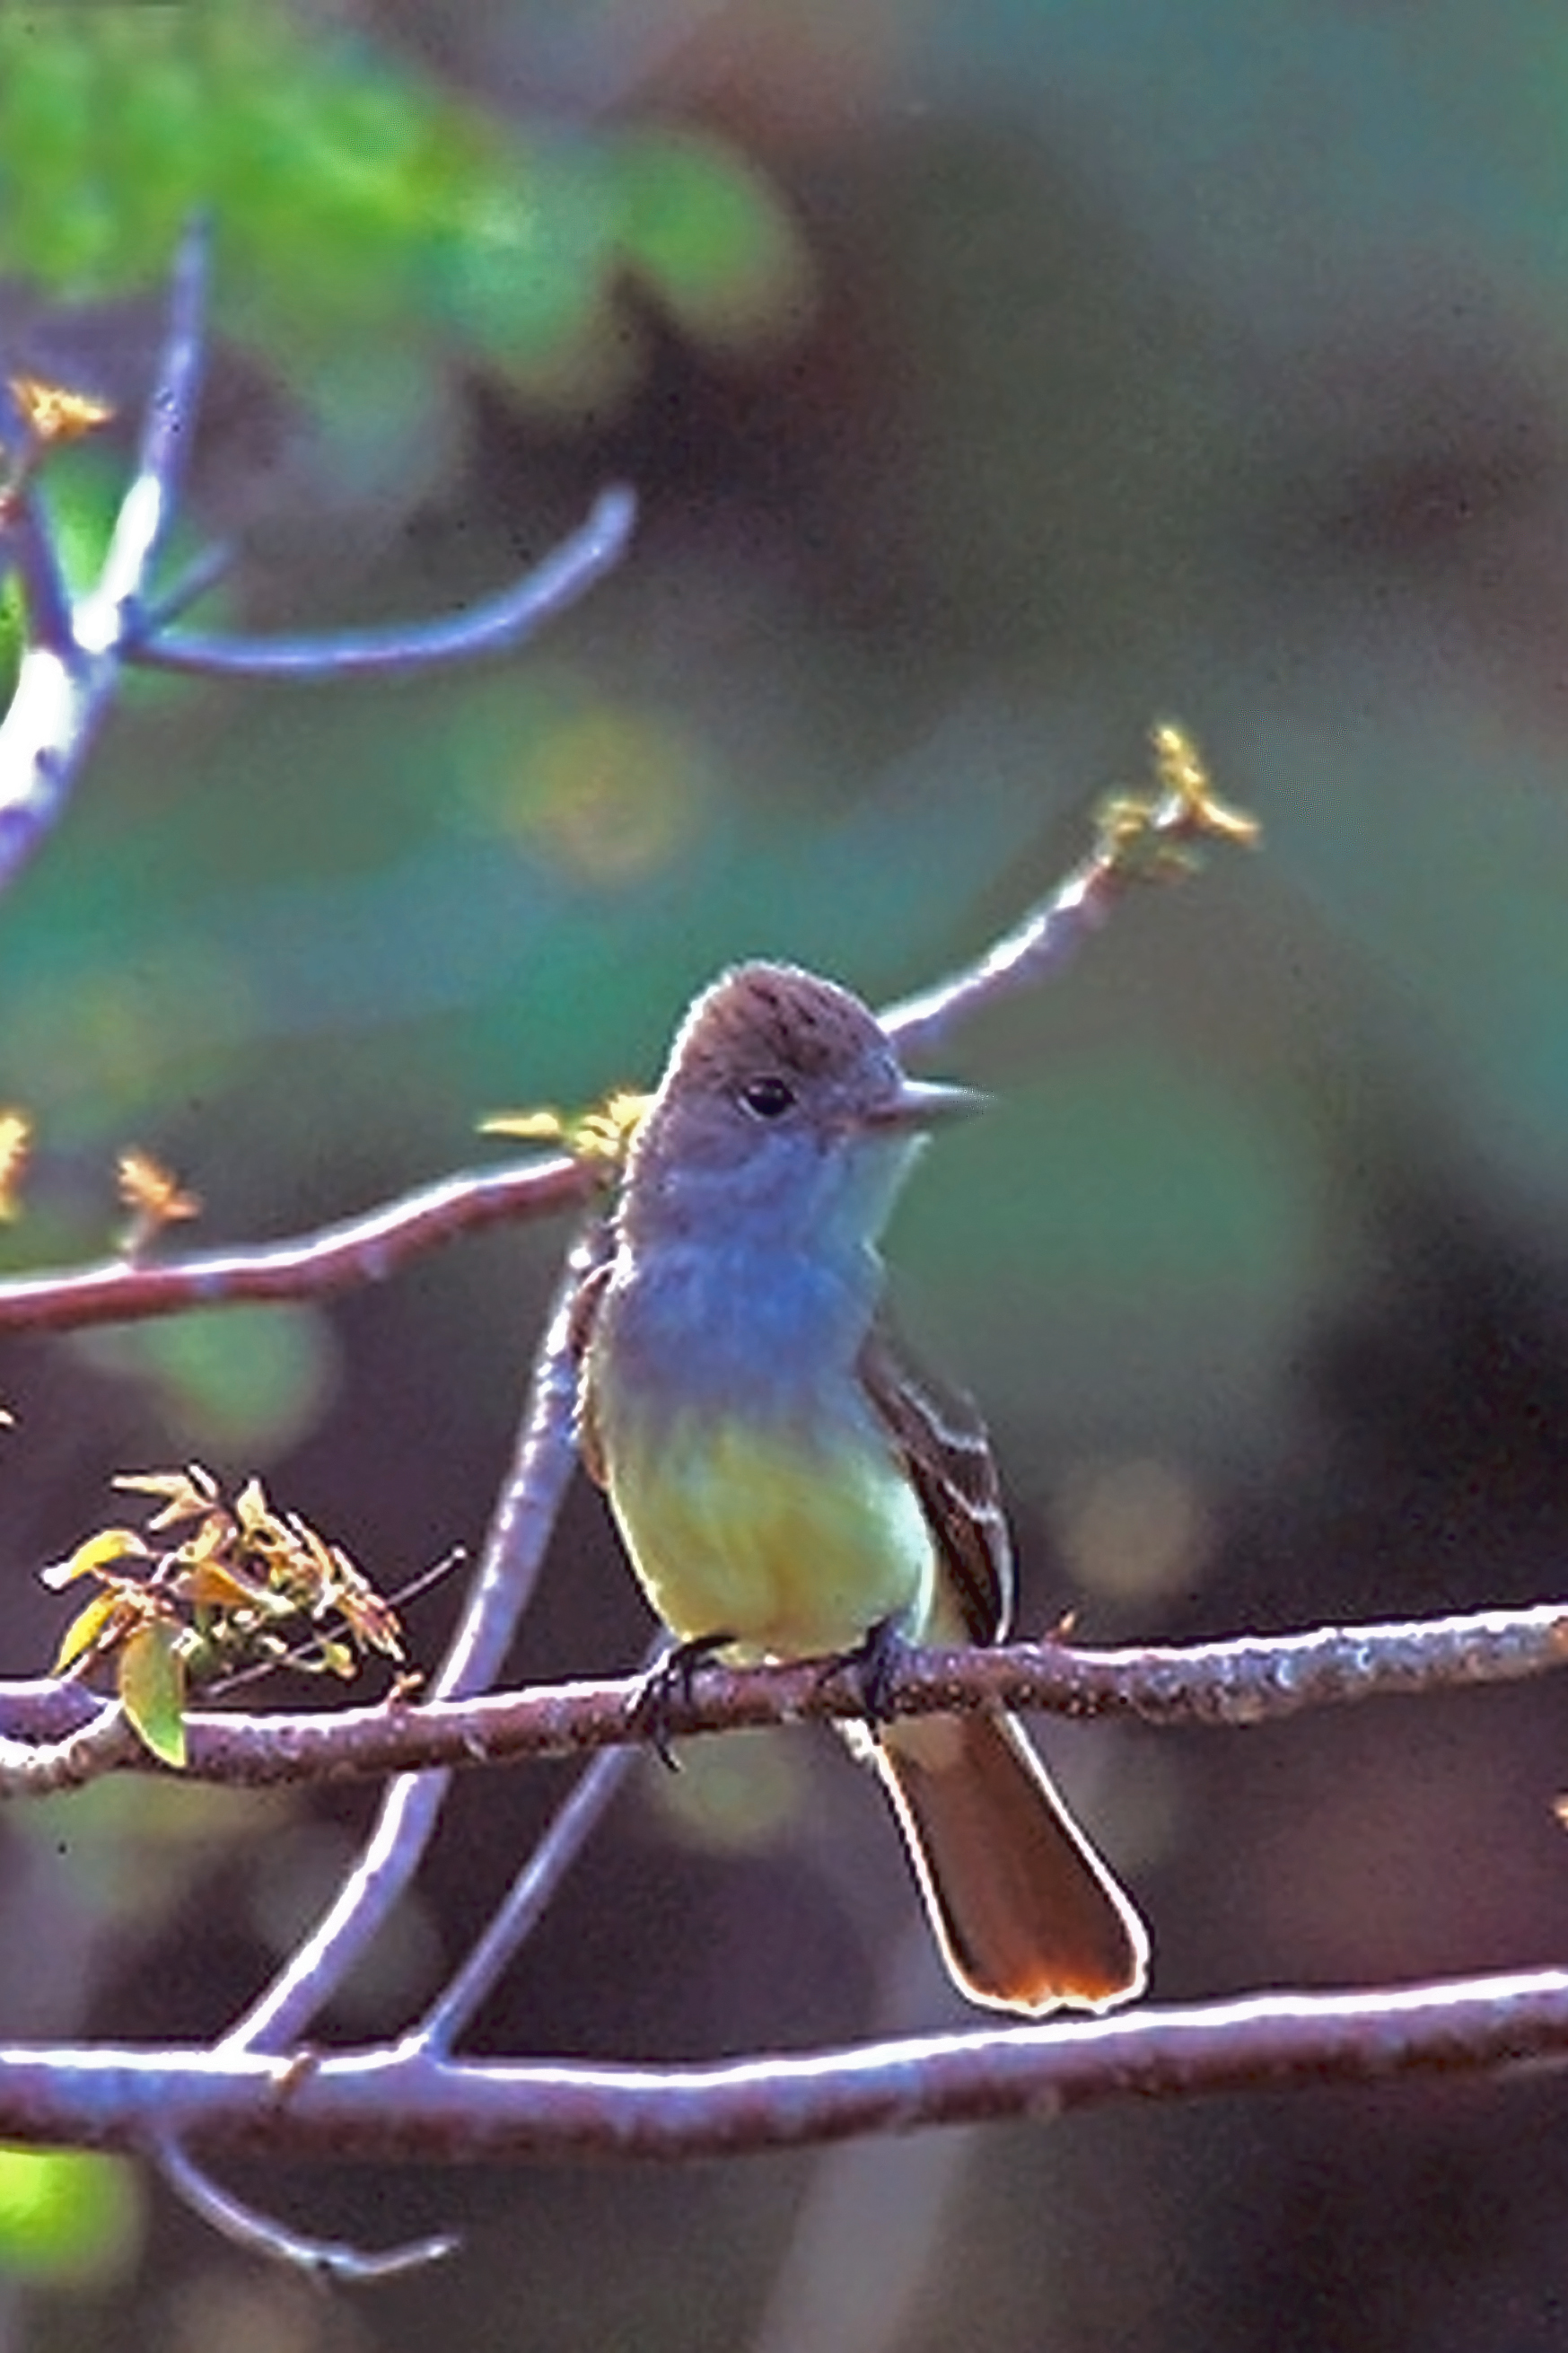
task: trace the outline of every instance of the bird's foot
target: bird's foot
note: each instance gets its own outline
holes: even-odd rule
[[[853,1683],[860,1699],[865,1722],[873,1733],[889,1719],[891,1689],[900,1664],[911,1647],[896,1617],[887,1617],[874,1623],[857,1645],[825,1662],[823,1679],[844,1672]]]
[[[672,1771],[680,1769],[672,1747],[672,1718],[677,1711],[690,1707],[697,1674],[736,1639],[729,1630],[721,1630],[675,1643],[644,1676],[631,1709],[634,1728],[650,1742],[665,1767]]]

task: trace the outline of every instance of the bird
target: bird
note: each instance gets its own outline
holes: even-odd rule
[[[973,2003],[1035,2019],[1061,2007],[1102,2013],[1143,1991],[1151,1947],[1140,1914],[1073,1818],[1024,1727],[1004,1711],[889,1716],[875,1702],[899,1644],[994,1644],[1008,1633],[1014,1567],[994,1458],[974,1406],[918,1369],[888,1318],[879,1237],[928,1130],[984,1107],[985,1096],[906,1074],[889,1030],[851,990],[792,965],[753,960],[727,970],[690,1005],[626,1155],[607,1259],[584,1288],[575,1317],[577,1441],[588,1472],[604,1490],[637,1577],[686,1662],[722,1652],[739,1662],[846,1657],[862,1668],[869,1721],[850,1730],[891,1800],[942,1961],[958,1989]]]

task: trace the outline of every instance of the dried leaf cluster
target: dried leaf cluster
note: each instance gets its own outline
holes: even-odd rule
[[[114,1483],[156,1504],[144,1533],[119,1525],[100,1530],[42,1575],[52,1588],[91,1577],[98,1589],[65,1630],[52,1671],[79,1674],[110,1662],[126,1715],[151,1753],[174,1767],[185,1762],[184,1709],[191,1686],[274,1665],[349,1679],[370,1651],[401,1662],[403,1636],[395,1612],[347,1555],[296,1514],[274,1511],[259,1481],[252,1478],[229,1503],[210,1473],[195,1464],[182,1471],[126,1474]]]

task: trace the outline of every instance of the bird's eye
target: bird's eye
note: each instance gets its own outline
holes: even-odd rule
[[[795,1101],[795,1092],[785,1080],[776,1075],[766,1075],[750,1082],[741,1090],[740,1100],[745,1109],[757,1117],[770,1121],[781,1117],[794,1107]]]

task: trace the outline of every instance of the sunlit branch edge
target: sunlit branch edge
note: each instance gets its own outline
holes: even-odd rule
[[[890,1715],[952,1712],[980,1707],[1033,1708],[1071,1717],[1121,1717],[1153,1724],[1250,1726],[1321,1706],[1530,1680],[1568,1666],[1568,1604],[1344,1627],[1198,1644],[1093,1650],[1054,1641],[957,1651],[910,1651],[890,1672],[884,1700]],[[190,1713],[185,1778],[250,1787],[563,1756],[637,1742],[647,1737],[637,1714],[643,1679],[547,1683],[464,1698],[300,1714]],[[0,1792],[72,1783],[126,1767],[162,1769],[132,1745],[102,1736],[110,1704],[70,1683],[0,1683]],[[714,1664],[668,1695],[667,1731],[676,1738],[812,1719],[854,1718],[864,1705],[854,1675],[810,1661],[741,1669]],[[59,1765],[74,1743],[82,1758],[79,1773]]]
[[[1457,1978],[1389,1991],[1275,1991],[1188,2007],[1152,2007],[1108,2021],[903,2038],[856,2048],[681,2067],[565,2062],[462,2063],[436,2057],[421,2047],[272,2058],[124,2048],[0,2051],[0,2135],[11,2142],[134,2150],[176,2135],[182,2147],[302,2157],[457,2163],[568,2157],[666,2159],[736,2155],[939,2125],[1019,2119],[1042,2122],[1111,2103],[1493,2071],[1568,2058],[1568,1971],[1538,1970]]]

